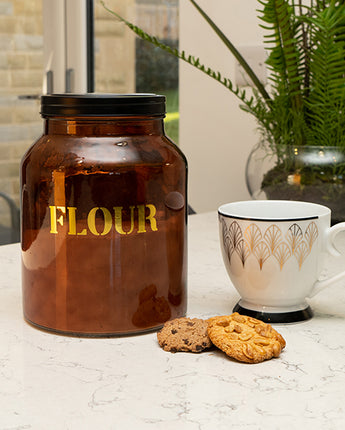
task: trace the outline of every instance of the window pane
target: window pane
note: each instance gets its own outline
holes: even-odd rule
[[[178,62],[176,58],[147,42],[143,41],[99,5],[95,3],[95,85],[96,91],[104,92],[150,92],[163,94],[167,95],[167,104],[168,114],[166,120],[166,133],[178,144]],[[165,44],[178,48],[178,0],[126,0],[112,0],[107,2],[107,6],[148,33],[156,36]]]
[[[178,62],[177,58],[147,42],[139,38],[136,38],[136,92],[151,92],[165,94],[167,98],[167,116],[165,122],[166,134],[176,143],[178,143],[178,123],[179,119],[178,114]],[[137,0],[137,5],[136,22],[139,27],[150,34],[158,37],[161,42],[174,48],[178,48],[178,0]]]
[[[135,91],[135,38],[132,32],[129,30],[112,15],[107,11],[103,7],[99,2],[94,2],[95,30],[95,88],[96,92],[122,93],[130,93]],[[107,0],[107,7],[110,9],[131,20],[135,19],[134,15],[135,11],[135,0]]]

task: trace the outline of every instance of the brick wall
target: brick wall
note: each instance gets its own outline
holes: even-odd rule
[[[111,14],[102,7],[99,3],[95,2],[95,82],[96,92],[116,92],[121,93],[130,92],[134,92],[135,88],[135,39],[134,34],[130,31]],[[107,0],[106,4],[109,9],[115,11],[127,19],[132,20],[135,15],[135,0]]]
[[[4,192],[13,198],[19,204],[19,166],[21,157],[28,147],[41,132],[42,126],[38,111],[38,100],[22,100],[17,96],[37,94],[41,93],[42,81],[43,47],[41,9],[42,11],[41,0],[0,0],[0,7],[0,191]],[[0,208],[1,224],[8,224],[9,212],[2,201]]]
[[[136,15],[135,24],[150,34],[162,39],[178,40],[179,36],[179,23],[178,0],[136,0]]]

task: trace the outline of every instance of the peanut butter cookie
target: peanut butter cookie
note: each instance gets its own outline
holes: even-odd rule
[[[189,318],[178,318],[166,322],[161,330],[157,334],[158,341],[161,347],[166,351],[173,352],[200,352],[212,346],[212,345],[207,332],[208,322],[204,320],[196,318],[191,319]]]
[[[268,324],[250,317],[241,315],[236,312],[231,315],[214,317],[208,320],[208,334],[214,345],[223,351],[229,356],[239,361],[250,363],[258,363],[279,356],[286,343],[282,336]]]

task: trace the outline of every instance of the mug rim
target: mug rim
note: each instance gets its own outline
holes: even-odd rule
[[[243,201],[237,201],[224,204],[218,208],[218,214],[225,217],[237,219],[273,222],[292,221],[299,221],[317,219],[324,216],[330,215],[331,211],[327,206],[309,202],[289,200],[245,200]],[[277,209],[283,215],[277,215],[277,212],[272,213],[272,216],[267,214],[267,208],[270,208],[270,214],[272,209]],[[265,214],[256,214],[252,211],[258,210],[259,205],[262,212],[266,210]],[[289,205],[290,209],[294,208],[294,214],[290,215],[287,214],[287,208]],[[304,215],[303,210],[309,212]]]

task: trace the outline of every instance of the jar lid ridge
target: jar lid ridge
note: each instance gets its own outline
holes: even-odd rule
[[[71,117],[100,116],[139,116],[143,115],[156,116],[160,116],[165,115],[166,109],[165,96],[148,93],[119,94],[97,93],[75,94],[69,92],[65,94],[50,94],[41,96],[41,113],[42,117],[47,118],[55,116]]]

